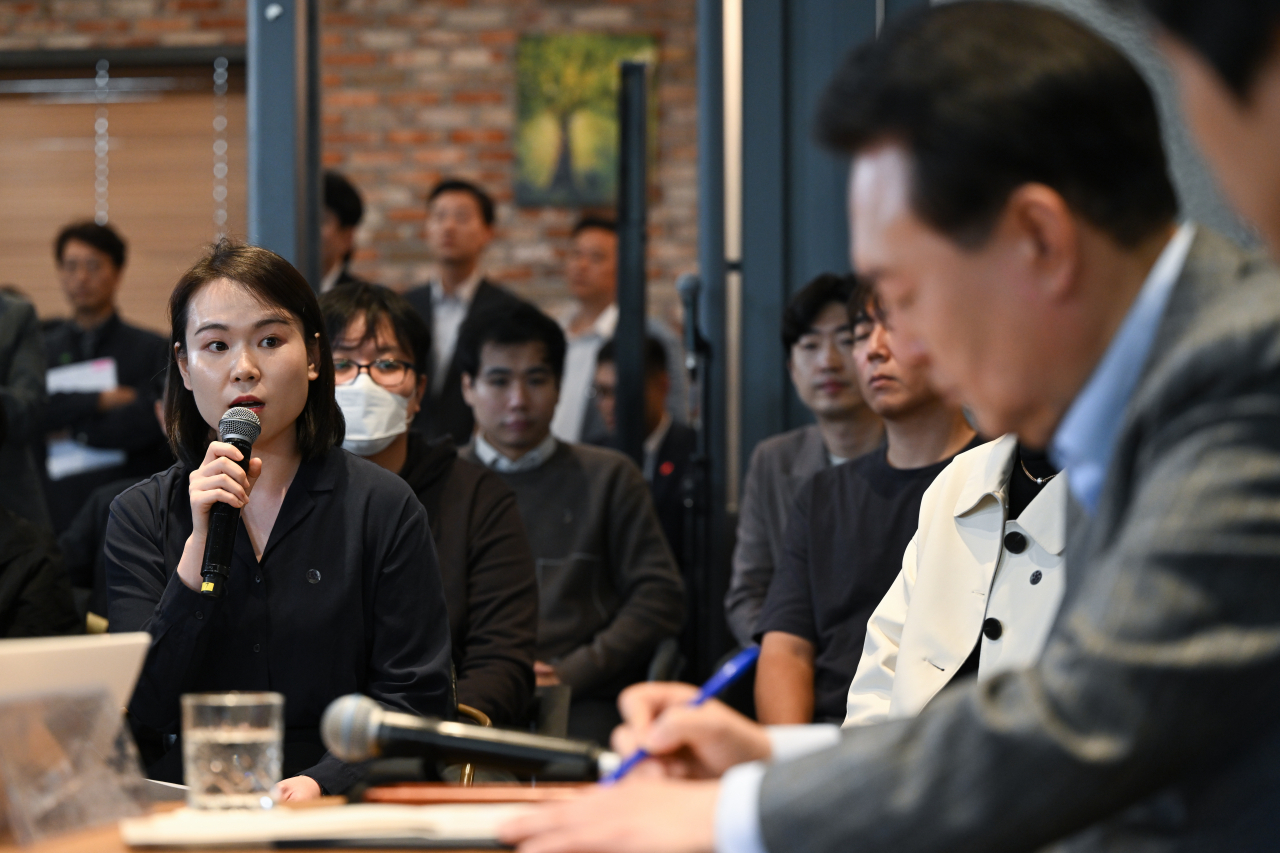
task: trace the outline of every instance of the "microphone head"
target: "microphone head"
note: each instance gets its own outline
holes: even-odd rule
[[[326,748],[339,759],[351,763],[357,763],[377,756],[378,749],[376,739],[377,730],[382,708],[377,702],[361,694],[350,694],[333,701],[324,712],[321,722],[321,735]]]
[[[226,442],[233,438],[238,438],[252,445],[260,435],[261,425],[258,416],[250,409],[242,407],[234,407],[227,410],[219,421],[218,429],[220,441]]]
[[[693,274],[683,274],[677,278],[676,287],[678,293],[681,299],[686,300],[697,298],[701,286],[701,282],[698,276]]]

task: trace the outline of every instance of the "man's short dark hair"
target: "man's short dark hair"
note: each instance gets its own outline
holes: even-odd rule
[[[846,304],[850,325],[855,326],[865,323],[882,320],[883,312],[874,287],[870,281],[865,279],[854,277],[855,283]]]
[[[73,239],[86,244],[109,256],[118,271],[124,267],[127,255],[126,243],[111,226],[97,223],[91,220],[74,222],[66,226],[59,232],[54,243],[54,252],[56,263],[61,264],[66,244]]]
[[[1276,36],[1280,23],[1280,3],[1269,0],[1218,0],[1209,3],[1205,0],[1143,0],[1143,4],[1162,25],[1200,54],[1218,73],[1230,89],[1242,100],[1247,98],[1267,57],[1277,46]]]
[[[521,302],[514,307],[506,306],[488,310],[466,320],[459,330],[456,355],[462,372],[476,378],[481,368],[481,354],[485,344],[516,345],[536,342],[542,344],[547,363],[559,382],[563,372],[567,345],[564,333],[555,321],[531,304]]]
[[[644,367],[646,376],[652,376],[660,374],[669,375],[669,367],[666,349],[660,340],[652,335],[646,335],[644,341]],[[616,362],[616,350],[615,339],[610,339],[601,346],[597,353],[596,360],[597,365]]]
[[[617,234],[617,224],[614,219],[598,215],[585,215],[578,220],[572,229],[571,236],[575,237],[584,231],[594,229],[606,231],[615,235]]]
[[[496,208],[492,197],[477,185],[469,181],[455,178],[441,180],[430,192],[427,201],[429,207],[440,195],[450,192],[462,192],[471,195],[477,203],[484,222],[491,228],[496,222]]]
[[[963,246],[983,244],[1016,187],[1039,182],[1058,192],[1073,211],[1126,247],[1133,247],[1177,217],[1177,199],[1169,177],[1156,106],[1148,86],[1130,61],[1105,39],[1062,13],[1028,3],[972,0],[935,7],[906,15],[875,40],[853,51],[829,84],[819,109],[818,132],[824,144],[852,155],[882,142],[901,142],[913,160],[912,208],[921,219]]]
[[[410,357],[419,376],[429,376],[429,367],[432,348],[432,337],[430,328],[417,311],[403,296],[387,287],[363,282],[356,282],[337,286],[321,296],[319,300],[331,345],[337,344],[352,321],[358,316],[365,318],[364,335],[357,345],[376,339],[378,328],[384,318],[388,321],[398,344]]]
[[[843,307],[847,304],[856,284],[854,276],[823,273],[813,279],[791,297],[783,313],[781,333],[785,354],[789,357],[792,349],[802,336],[810,332],[819,315],[832,303]]]
[[[363,218],[364,204],[360,194],[353,184],[344,175],[328,169],[323,176],[323,202],[325,207],[333,213],[342,227],[348,229],[357,227]]]

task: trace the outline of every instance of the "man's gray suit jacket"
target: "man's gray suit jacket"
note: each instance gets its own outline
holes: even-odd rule
[[[1091,519],[1077,508],[1068,517],[1067,594],[1036,668],[948,689],[914,719],[847,731],[835,749],[770,768],[763,781],[760,806],[763,836],[770,851],[949,851],[1034,851],[1057,841],[1064,850],[1218,851],[1273,850],[1280,847],[1280,277],[1270,265],[1201,228],[1162,319],[1152,351],[1128,406],[1097,509]]]
[[[735,638],[744,646],[754,643],[755,626],[762,608],[776,567],[781,563],[784,537],[788,517],[800,489],[814,474],[831,464],[818,425],[808,425],[764,440],[754,449],[745,480],[741,502],[730,584],[725,597],[726,619]]]

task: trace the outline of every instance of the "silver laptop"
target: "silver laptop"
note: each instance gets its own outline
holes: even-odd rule
[[[127,707],[151,641],[150,635],[144,631],[131,633],[0,640],[0,702],[16,698],[63,692],[82,692],[100,688],[106,690],[120,708]]]

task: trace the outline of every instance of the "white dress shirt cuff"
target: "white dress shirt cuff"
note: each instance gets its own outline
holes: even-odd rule
[[[833,724],[767,726],[766,730],[771,746],[771,756],[773,761],[785,761],[801,757],[837,745],[840,740],[840,728]]]
[[[715,817],[715,853],[767,853],[760,826],[759,809],[760,786],[767,766],[764,762],[748,762],[732,768],[722,776]],[[840,739],[840,728],[832,724],[770,726],[765,728],[770,740],[773,761],[785,761],[801,757],[836,745]]]
[[[749,762],[732,768],[722,776],[715,814],[715,853],[767,853],[762,836],[759,817],[759,805],[760,789],[766,766],[764,762]]]

